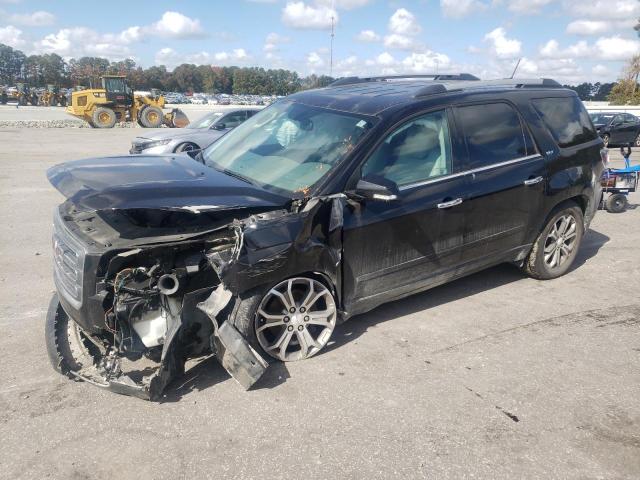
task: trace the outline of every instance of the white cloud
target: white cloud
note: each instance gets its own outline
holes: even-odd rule
[[[186,38],[203,36],[204,32],[198,19],[192,19],[178,12],[168,11],[163,14],[161,19],[148,27],[144,27],[146,32],[165,38]]]
[[[626,61],[634,55],[640,54],[640,41],[621,38],[620,36],[613,36],[611,37],[601,37],[596,41],[595,46],[598,56],[604,60],[615,60]]]
[[[378,35],[375,31],[371,30],[363,30],[355,37],[357,41],[368,43],[376,42],[380,41],[380,35]]]
[[[415,49],[416,45],[413,39],[407,36],[393,33],[384,37],[384,46],[387,48],[393,49],[410,50]]]
[[[371,2],[371,0],[316,0],[316,3],[329,7],[339,9],[349,10],[359,8],[364,6]]]
[[[156,52],[155,57],[155,65],[164,65],[170,68],[174,67],[177,61],[178,57],[178,53],[174,49],[167,47],[165,47]]]
[[[290,42],[290,38],[281,35],[274,32],[272,32],[267,35],[263,48],[264,52],[275,52],[279,50],[278,45]]]
[[[571,22],[567,25],[566,32],[570,34],[579,35],[595,35],[604,33],[610,31],[613,27],[613,23],[609,21],[593,20],[576,20]]]
[[[450,66],[451,62],[448,56],[431,51],[429,51],[422,53],[413,53],[402,60],[402,65],[406,70],[414,72],[434,72]]]
[[[586,41],[581,41],[564,49],[561,49],[559,44],[554,38],[540,48],[539,53],[541,58],[582,58],[592,56],[594,53],[592,48],[588,45]]]
[[[384,52],[377,56],[375,60],[377,64],[384,66],[390,66],[394,64],[395,60],[393,56],[387,52]]]
[[[49,12],[43,11],[36,11],[32,13],[22,14],[10,14],[6,16],[6,22],[16,25],[34,27],[48,26],[55,23],[55,16]]]
[[[514,58],[520,55],[522,45],[520,41],[515,39],[510,39],[506,37],[506,32],[504,28],[500,27],[485,35],[484,40],[490,44],[490,50],[496,57],[504,59]]]
[[[563,0],[564,7],[571,16],[578,17],[587,17],[600,20],[617,19],[621,20],[637,18],[640,14],[640,3],[636,0]]]
[[[599,64],[595,65],[592,69],[592,73],[595,75],[600,76],[609,76],[611,72],[610,72],[609,68],[603,65]]]
[[[508,0],[508,10],[512,11],[512,12],[525,15],[528,14],[536,14],[540,13],[541,9],[547,5],[548,5],[556,0]]]
[[[336,11],[330,7],[321,4],[315,5],[308,5],[301,1],[297,2],[288,2],[282,11],[282,20],[284,24],[292,28],[301,29],[314,29],[319,30],[331,28],[332,18],[335,24],[338,24],[339,17]]]
[[[21,48],[25,45],[25,41],[22,37],[22,30],[17,28],[12,25],[9,25],[5,27],[0,27],[0,43],[6,44],[14,48]]]
[[[389,20],[388,27],[389,31],[395,34],[408,36],[411,35],[416,35],[421,32],[421,26],[418,24],[414,14],[403,8],[401,8],[396,10]]]
[[[56,33],[49,34],[39,41],[34,43],[34,47],[36,51],[44,53],[56,53],[64,57],[99,56],[111,59],[121,59],[129,57],[131,53],[128,47],[119,35],[107,34],[103,35],[85,27],[63,28]]]
[[[484,3],[478,0],[440,0],[440,4],[442,12],[445,17],[456,18],[461,18],[480,11],[485,10],[488,6]]]

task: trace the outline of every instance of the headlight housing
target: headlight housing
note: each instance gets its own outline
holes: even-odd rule
[[[141,146],[143,150],[159,146],[168,145],[171,141],[171,139],[164,139],[162,140],[158,140],[144,143]]]

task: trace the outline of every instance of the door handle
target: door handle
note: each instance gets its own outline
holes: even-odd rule
[[[459,205],[463,202],[462,198],[458,198],[451,201],[440,203],[436,206],[440,209],[445,209],[453,207]]]
[[[526,180],[524,181],[524,185],[529,186],[534,185],[543,181],[545,179],[541,176],[538,176],[538,177],[531,179]]]

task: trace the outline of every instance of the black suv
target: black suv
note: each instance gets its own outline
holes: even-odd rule
[[[400,78],[343,78],[327,88],[295,94],[268,107],[192,158],[185,154],[101,158],[71,162],[48,170],[49,181],[68,198],[54,217],[54,276],[58,294],[52,299],[46,326],[48,350],[56,370],[121,393],[156,399],[173,376],[183,373],[186,359],[214,353],[225,368],[247,389],[267,368],[266,358],[288,361],[308,358],[323,350],[337,323],[389,301],[399,299],[503,262],[511,262],[536,279],[552,279],[569,271],[601,197],[600,178],[607,152],[577,95],[551,80],[483,81],[464,75]],[[154,369],[127,375],[126,366],[140,359],[155,364]]]
[[[602,138],[606,146],[610,145],[634,145],[640,148],[640,119],[632,114],[617,112],[601,112],[589,114],[599,134]]]

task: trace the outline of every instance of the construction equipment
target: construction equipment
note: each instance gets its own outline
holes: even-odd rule
[[[38,104],[38,94],[27,85],[23,83],[16,83],[16,91],[15,95],[20,106],[28,105],[37,106]]]
[[[101,78],[102,89],[88,89],[72,92],[71,104],[66,108],[66,112],[84,120],[95,128],[113,128],[116,122],[135,121],[142,127],[155,128],[165,125],[174,128],[181,128],[189,125],[189,120],[181,110],[175,109],[167,113],[162,112],[166,101],[156,90],[147,95],[136,95],[128,85],[125,76],[105,76]]]
[[[39,105],[46,106],[57,106],[59,105],[63,107],[67,107],[67,98],[64,92],[61,91],[59,86],[49,84],[46,89],[43,90],[39,96]]]

